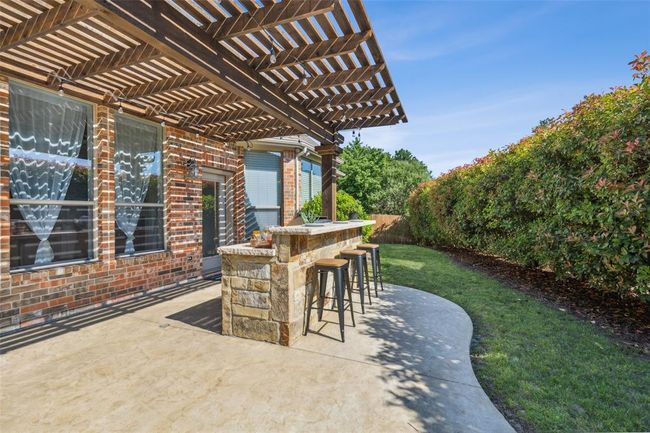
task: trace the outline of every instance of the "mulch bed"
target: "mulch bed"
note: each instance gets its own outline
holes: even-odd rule
[[[573,280],[558,281],[552,272],[522,267],[497,257],[480,254],[466,250],[446,248],[438,248],[450,256],[455,262],[464,267],[482,272],[499,281],[504,285],[528,294],[550,306],[569,312],[580,319],[587,321],[598,327],[611,331],[613,338],[620,343],[641,349],[646,355],[650,355],[650,303],[635,297],[622,297],[616,293],[603,293],[580,282]]]

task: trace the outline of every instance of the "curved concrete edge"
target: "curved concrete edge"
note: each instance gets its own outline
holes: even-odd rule
[[[390,396],[389,403],[406,408],[410,414],[410,424],[421,431],[482,432],[515,432],[511,426],[490,400],[478,380],[472,367],[470,349],[473,332],[472,319],[462,307],[437,295],[413,288],[385,283],[385,289],[370,306],[366,300],[366,315],[360,314],[360,305],[355,305],[357,326],[346,329],[346,344],[338,342],[338,320],[334,317],[318,332],[332,338],[325,339],[317,335],[301,339],[294,348],[349,360],[368,363],[381,367],[381,380],[387,384],[384,391]]]
[[[425,374],[463,386],[470,386],[473,390],[463,389],[456,402],[450,408],[460,411],[454,413],[456,419],[446,419],[459,427],[461,431],[494,432],[516,432],[490,399],[477,377],[472,365],[471,356],[471,345],[474,332],[474,324],[470,315],[459,305],[438,295],[415,288],[390,284],[385,287],[398,293],[403,297],[409,298],[413,296],[419,299],[423,296],[430,298],[432,302],[417,302],[411,311],[419,323],[435,325],[429,329],[431,335],[442,336],[446,355],[431,353],[437,361],[451,360],[451,366],[447,363],[432,363],[429,368],[425,368]],[[436,317],[431,320],[423,320],[423,311],[432,309],[437,312]],[[461,362],[457,363],[457,354]]]

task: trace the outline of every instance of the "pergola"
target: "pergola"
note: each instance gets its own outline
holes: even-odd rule
[[[306,133],[322,144],[316,149],[323,156],[323,209],[328,216],[335,217],[335,162],[343,139],[338,131],[406,122],[406,117],[361,0],[207,0],[0,0],[0,73],[44,86],[227,143]]]

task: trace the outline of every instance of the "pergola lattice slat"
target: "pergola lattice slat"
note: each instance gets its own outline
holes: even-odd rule
[[[274,27],[303,18],[332,11],[336,0],[302,0],[300,1],[287,1],[274,4],[268,7],[262,8],[225,19],[220,22],[212,23],[205,31],[215,39],[220,40],[240,36],[270,27]]]
[[[380,115],[390,114],[399,107],[399,104],[393,103],[394,104],[375,105],[375,106],[347,109],[334,110],[329,112],[322,116],[323,120],[328,121],[340,120],[344,118],[351,119],[362,118]]]
[[[284,67],[297,65],[317,60],[325,59],[353,52],[357,47],[371,36],[371,32],[365,32],[340,37],[315,43],[303,45],[282,51],[276,52],[276,62],[272,63],[270,54],[258,57],[250,61],[250,65],[254,68],[260,71],[266,71]]]
[[[303,92],[336,86],[356,83],[366,81],[370,79],[383,69],[385,65],[377,65],[348,70],[327,74],[320,75],[312,78],[307,78],[307,82],[303,84],[304,78],[301,78],[285,82],[280,84],[280,88],[287,93],[294,93]]]
[[[190,99],[161,105],[160,107],[164,112],[177,114],[187,112],[194,110],[209,108],[214,108],[218,107],[239,101],[239,98],[230,93],[222,93],[218,94],[210,95],[194,99]]]
[[[8,75],[39,85],[52,86],[62,83],[65,93],[117,108],[121,104],[126,112],[195,132],[222,134],[229,138],[288,131],[310,135],[324,145],[336,145],[343,140],[338,130],[407,121],[375,37],[360,0],[229,0],[216,3],[211,0],[44,0],[27,5],[24,0],[0,0],[7,3],[12,20],[0,33],[0,69]],[[271,63],[270,48],[275,52],[275,61]]]
[[[224,89],[263,109],[275,117],[323,142],[334,142],[338,140],[337,135],[332,129],[297,103],[290,100],[277,89],[270,86],[262,85],[266,80],[244,62],[225,50],[204,31],[167,3],[162,1],[152,2],[148,5],[142,1],[116,0],[106,3],[101,0],[78,0],[89,7],[100,9],[112,23],[158,49],[167,57],[195,71]]]
[[[392,88],[381,88],[377,89],[356,90],[331,96],[322,96],[305,100],[305,104],[306,108],[311,109],[324,108],[328,105],[335,107],[339,106],[365,102],[372,102],[380,100],[383,98],[393,90]]]
[[[176,90],[180,90],[200,84],[209,83],[209,80],[196,73],[190,73],[183,75],[178,75],[160,80],[148,82],[120,89],[123,96],[128,99],[137,99],[143,97]]]
[[[241,119],[246,119],[252,117],[258,117],[268,115],[265,111],[255,107],[242,108],[244,109],[221,112],[190,117],[180,122],[181,126],[192,123],[198,124],[213,125],[219,123]]]
[[[142,45],[116,52],[73,65],[60,71],[61,75],[72,80],[81,80],[87,77],[97,75],[140,63],[159,57],[160,55],[155,48],[147,45]]]
[[[20,45],[45,35],[56,31],[96,15],[96,11],[85,9],[72,0],[68,1],[45,11],[27,20],[0,33],[0,51],[7,51]]]

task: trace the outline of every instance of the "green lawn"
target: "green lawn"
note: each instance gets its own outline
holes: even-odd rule
[[[553,431],[650,431],[650,362],[632,349],[618,345],[589,323],[576,319],[570,314],[545,305],[482,274],[461,268],[442,253],[431,249],[402,245],[382,245],[382,264],[386,281],[424,290],[448,299],[463,307],[473,320],[476,343],[472,349],[475,371],[480,382],[494,401],[499,400],[520,418],[540,432]]]

